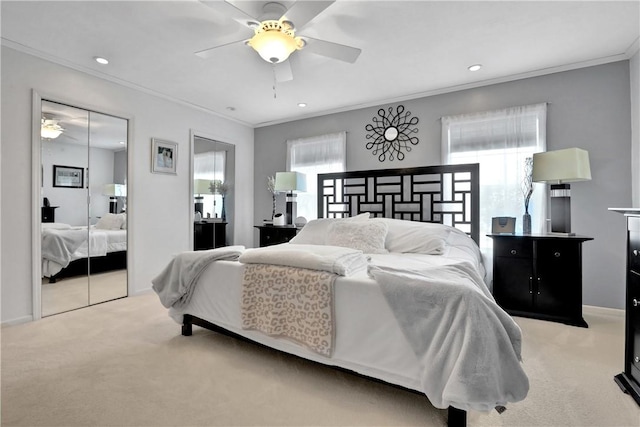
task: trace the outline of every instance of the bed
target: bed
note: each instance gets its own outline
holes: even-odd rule
[[[49,279],[49,283],[54,283],[58,280],[63,278],[115,270],[126,269],[127,247],[126,214],[105,214],[94,226],[73,226],[63,223],[42,223],[42,242],[42,276]]]
[[[483,280],[484,270],[478,246],[478,164],[322,174],[318,179],[318,209],[323,219],[311,221],[288,243],[264,248],[248,249],[238,246],[178,254],[153,281],[153,287],[174,320],[182,325],[182,335],[192,335],[192,324],[234,335],[322,364],[332,366],[425,394],[436,408],[449,409],[449,425],[466,425],[466,410],[502,410],[507,403],[525,399],[529,384],[520,362],[521,338],[519,327],[496,305]],[[290,300],[278,293],[279,276],[297,274],[320,291],[312,293],[310,284]],[[282,317],[293,317],[296,309],[312,322],[286,326],[286,320],[276,315],[283,302],[292,309]],[[259,304],[270,295],[277,295],[269,308]],[[328,287],[321,282],[328,271],[335,276]],[[276,286],[264,286],[268,277]]]

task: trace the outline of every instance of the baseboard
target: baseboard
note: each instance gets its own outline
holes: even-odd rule
[[[623,318],[625,317],[625,309],[618,309],[606,307],[595,306],[587,305],[583,305],[583,312],[587,312],[604,314],[609,315],[615,316]]]
[[[1,326],[2,328],[6,327],[20,324],[27,323],[33,321],[33,317],[32,315],[28,315],[28,316],[19,317],[19,318],[2,321]]]

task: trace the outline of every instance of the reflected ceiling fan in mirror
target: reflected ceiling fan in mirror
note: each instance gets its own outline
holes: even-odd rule
[[[64,132],[64,128],[58,124],[58,121],[53,119],[48,119],[44,117],[41,120],[41,138],[50,139],[54,139],[60,136]]]
[[[253,2],[225,0],[226,4],[230,5],[229,10],[230,17],[255,32],[251,38],[224,44],[196,52],[197,56],[206,59],[214,56],[218,48],[234,44],[244,44],[252,48],[267,62],[274,64],[274,69],[276,81],[281,82],[288,81],[293,79],[290,63],[287,60],[291,54],[298,50],[309,52],[350,63],[354,63],[360,54],[362,49],[313,38],[303,35],[296,35],[296,31],[302,28],[314,18],[332,4],[336,0],[318,1],[296,1],[288,10],[284,5],[274,2],[267,2],[262,7],[262,13],[257,19],[247,10]],[[200,1],[213,8],[212,1]]]

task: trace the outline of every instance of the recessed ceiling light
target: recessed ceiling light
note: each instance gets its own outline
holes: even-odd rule
[[[300,102],[302,103],[298,103],[298,106],[302,108],[306,107],[307,105],[308,104],[304,103]]]
[[[481,69],[482,67],[482,65],[480,64],[475,64],[468,67],[469,72],[470,71],[477,71]]]
[[[94,60],[100,64],[105,65],[109,63],[109,62],[106,58],[100,57],[94,57]]]

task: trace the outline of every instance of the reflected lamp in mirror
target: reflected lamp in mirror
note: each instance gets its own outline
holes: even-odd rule
[[[117,214],[117,207],[118,197],[126,197],[126,186],[122,184],[117,184],[105,184],[103,187],[103,194],[110,197],[109,209],[109,213]]]
[[[274,192],[287,192],[286,205],[286,225],[293,225],[293,221],[297,214],[295,194],[297,192],[306,192],[306,178],[304,174],[297,172],[277,172],[275,178]]]
[[[577,148],[567,149],[537,153],[533,155],[533,164],[532,181],[550,184],[550,209],[551,233],[571,234],[571,218],[570,195],[570,183],[575,182],[591,180],[591,175],[588,151]]]
[[[206,179],[194,179],[194,195],[195,201],[194,208],[194,212],[198,212],[202,215],[204,213],[204,209],[203,198],[202,194],[211,194],[210,187],[211,181]]]

